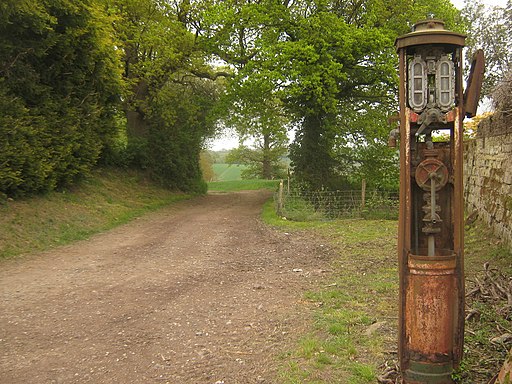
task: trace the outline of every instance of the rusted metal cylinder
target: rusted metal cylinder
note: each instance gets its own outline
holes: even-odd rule
[[[456,255],[446,250],[440,250],[447,256],[429,256],[408,254],[408,265],[410,273],[409,283],[410,287],[406,294],[406,306],[409,310],[406,314],[405,325],[409,349],[409,363],[408,368],[404,373],[404,380],[408,383],[435,383],[444,384],[452,383],[451,375],[453,370],[453,339],[456,302],[456,283],[455,279],[456,263]]]

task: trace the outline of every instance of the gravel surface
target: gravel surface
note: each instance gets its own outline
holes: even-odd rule
[[[308,304],[302,300],[303,292],[323,281],[330,256],[328,247],[310,236],[300,232],[287,233],[269,228],[258,219],[263,204],[270,196],[269,192],[251,191],[225,194],[211,194],[167,208],[85,241],[43,253],[0,262],[0,383],[10,384],[53,383],[244,383],[278,383],[278,355],[292,347],[303,330],[311,321]]]

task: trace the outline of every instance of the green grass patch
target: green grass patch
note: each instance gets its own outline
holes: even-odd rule
[[[376,375],[375,369],[371,365],[358,363],[352,363],[349,367],[350,372],[352,373],[352,377],[349,379],[348,384],[357,384],[374,383]]]
[[[302,222],[307,221],[315,221],[324,220],[325,218],[323,214],[315,209],[313,205],[307,201],[303,199],[295,198],[287,201],[283,208],[283,217],[286,217],[287,220]]]
[[[265,180],[258,179],[254,180],[240,180],[224,181],[212,182],[208,183],[208,190],[212,191],[221,192],[227,192],[247,190],[252,190],[267,189],[276,190],[279,186],[279,180]]]
[[[358,384],[375,382],[379,367],[385,360],[387,351],[396,344],[398,301],[398,277],[396,255],[396,242],[397,222],[388,220],[364,220],[360,219],[321,221],[290,221],[276,216],[273,201],[268,201],[263,210],[262,217],[269,224],[287,231],[312,231],[320,237],[327,239],[336,250],[337,256],[332,263],[333,273],[330,278],[317,288],[306,293],[304,298],[317,308],[313,313],[310,333],[299,340],[296,349],[291,351],[282,367],[283,383],[347,383]],[[374,323],[383,324],[369,335],[368,331]]]
[[[0,258],[6,258],[28,253],[45,250],[89,237],[93,234],[118,226],[146,213],[178,201],[190,198],[188,194],[174,193],[156,186],[146,180],[142,174],[131,171],[121,171],[109,169],[96,170],[89,178],[70,190],[50,193],[46,195],[6,202],[0,206]]]
[[[312,304],[311,326],[306,335],[299,336],[296,347],[283,356],[280,375],[283,384],[300,383],[309,384],[323,383],[355,384],[374,383],[384,361],[397,362],[398,295],[397,242],[397,222],[390,220],[374,220],[352,219],[328,221],[290,221],[276,216],[274,201],[268,201],[263,210],[262,217],[266,223],[284,231],[308,231],[328,242],[335,250],[336,256],[332,262],[332,275],[304,295],[305,300]],[[512,310],[506,303],[465,301],[478,311],[478,317],[466,323],[465,354],[461,370],[453,375],[458,383],[487,383],[499,370],[512,343],[492,344],[491,340],[512,329]],[[484,263],[489,262],[495,273],[512,276],[512,255],[509,249],[494,237],[481,223],[465,230],[465,268],[467,291],[475,287],[474,280],[484,281]]]
[[[273,199],[269,199],[265,204],[262,211],[262,217],[265,222],[270,225],[276,227],[280,227],[284,229],[298,229],[296,230],[305,229],[310,229],[320,228],[327,225],[329,223],[322,221],[306,220],[302,221],[296,220],[289,220],[286,218],[277,216],[276,211],[276,207],[275,203]]]

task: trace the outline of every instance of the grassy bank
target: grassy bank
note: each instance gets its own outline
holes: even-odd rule
[[[189,195],[172,193],[167,190],[155,186],[149,182],[139,173],[114,170],[97,170],[88,178],[70,190],[19,200],[9,200],[0,206],[0,258],[13,257],[22,254],[46,250],[50,248],[86,238],[93,234],[115,227],[145,213],[190,197]]]
[[[107,230],[149,212],[178,201],[190,198],[190,195],[170,192],[151,183],[140,172],[109,169],[102,169],[96,171],[88,178],[72,189],[18,200],[10,200],[0,203],[0,259],[45,250],[86,238],[96,233]],[[255,180],[230,181],[209,183],[209,190],[224,192],[267,188],[276,189],[279,181]]]
[[[371,220],[353,219],[329,221],[285,221],[275,215],[273,202],[268,202],[263,211],[263,219],[269,224],[287,231],[311,231],[328,242],[336,254],[331,266],[332,272],[323,284],[305,295],[304,300],[312,309],[311,327],[307,333],[296,336],[296,347],[281,356],[281,384],[329,383],[350,384],[374,383],[387,367],[394,367],[397,361],[398,293],[398,275],[396,249],[397,222],[392,220]],[[498,372],[512,344],[510,340],[496,342],[496,338],[512,330],[512,311],[505,296],[498,300],[481,294],[481,298],[467,299],[468,311],[475,309],[478,315],[466,322],[465,355],[461,371],[454,373],[458,383],[485,383]],[[484,291],[492,292],[493,288],[485,286],[487,272],[482,266],[488,262],[494,278],[497,274],[512,276],[512,254],[485,229],[483,225],[477,224],[466,229],[465,266],[467,293],[480,285]]]

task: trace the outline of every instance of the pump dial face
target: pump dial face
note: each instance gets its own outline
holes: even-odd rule
[[[437,159],[433,158],[429,158],[422,161],[417,167],[415,173],[415,178],[417,183],[423,190],[427,191],[431,191],[431,179],[434,179],[435,183],[435,190],[438,191],[446,185],[449,176],[447,168],[443,162]]]

